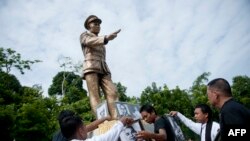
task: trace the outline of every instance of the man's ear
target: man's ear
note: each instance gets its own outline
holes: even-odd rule
[[[219,93],[218,92],[214,92],[215,98],[216,99],[220,98],[219,97]]]
[[[214,99],[218,99],[219,93],[218,92],[214,90],[212,93],[212,95],[216,98]]]
[[[208,113],[205,113],[205,117],[208,118]]]

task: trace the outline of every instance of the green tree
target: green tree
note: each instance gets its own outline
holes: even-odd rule
[[[15,123],[14,131],[15,139],[19,141],[35,141],[33,140],[47,141],[51,139],[52,133],[55,129],[50,129],[51,125],[50,121],[51,117],[51,114],[46,105],[43,99],[37,99],[30,103],[24,103],[20,108],[17,113],[17,117]]]
[[[32,102],[37,99],[42,99],[42,94],[40,90],[35,88],[24,86],[26,87],[22,87],[21,98],[21,103],[28,103]]]
[[[79,88],[75,86],[71,86],[67,89],[69,90],[65,93],[65,95],[63,99],[64,102],[69,103],[76,102],[86,97],[87,97],[87,93],[86,90],[82,89],[84,88],[79,89]]]
[[[140,101],[142,105],[147,103],[152,104],[154,103],[153,95],[159,93],[161,91],[161,87],[157,87],[156,83],[154,81],[151,85],[151,86],[146,87],[143,91],[140,98]]]
[[[123,86],[120,82],[116,83],[115,84],[115,85],[117,89],[119,100],[120,101],[126,102],[129,101],[129,97],[126,95],[126,91],[127,87]]]
[[[14,137],[13,139],[13,127],[15,122],[16,114],[15,109],[15,105],[13,104],[9,104],[11,105],[0,105],[0,119],[1,125],[0,132],[1,140],[6,141],[13,141]]]
[[[4,72],[9,73],[13,67],[19,70],[21,74],[24,74],[24,70],[26,69],[29,70],[31,69],[30,65],[35,63],[42,62],[39,60],[32,60],[34,61],[28,60],[22,60],[21,55],[15,51],[10,48],[4,49],[2,46],[0,49],[0,71],[6,71]]]
[[[51,96],[56,95],[63,95],[63,92],[65,97],[64,100],[66,102],[75,102],[82,99],[82,98],[87,96],[87,92],[84,88],[83,90],[82,78],[80,76],[76,75],[72,72],[59,72],[53,79],[52,85],[50,86],[48,90],[48,94]],[[67,75],[66,80],[64,76],[64,75],[66,74]],[[62,84],[64,88],[64,89],[62,93]]]
[[[250,108],[250,78],[247,76],[236,76],[233,78],[232,91],[233,95],[235,99],[247,107]]]
[[[85,122],[85,123],[89,123],[95,120],[95,117],[91,110],[89,98],[87,97],[83,98],[83,99],[71,104],[72,107],[75,112],[82,116]]]
[[[62,95],[64,95],[66,90],[64,89],[66,89],[65,86],[65,82],[68,77],[71,74],[67,72],[78,73],[80,75],[81,75],[80,72],[82,67],[81,63],[77,62],[79,63],[74,63],[72,59],[70,57],[60,56],[59,55],[58,62],[59,64],[62,69],[63,69],[62,74],[63,78],[61,84],[61,91]]]
[[[209,72],[204,72],[204,73],[197,77],[189,91],[190,95],[191,93],[191,98],[193,106],[198,105],[196,104],[206,103],[204,104],[209,104],[208,101],[208,97],[207,99],[206,92],[207,88],[205,87],[207,87],[205,83],[206,82],[208,81],[208,77],[209,77],[211,73]]]
[[[165,85],[163,86],[163,90],[161,87],[157,87],[156,84],[157,83],[152,83],[152,87],[147,87],[143,92],[141,96],[141,101],[142,105],[147,103],[152,104],[155,108],[157,112],[157,113],[161,115],[169,112],[170,111],[175,110],[179,111],[183,113],[191,113],[193,112],[189,109],[192,107],[188,94],[185,90],[182,90],[177,86],[175,89],[171,90]]]
[[[131,104],[136,104],[141,105],[140,102],[141,101],[140,98],[133,96],[128,98],[130,99],[127,101],[127,102]]]
[[[52,136],[53,132],[54,133],[57,128],[58,130],[58,122],[57,118],[62,106],[60,105],[58,100],[57,100],[55,96],[51,96],[53,97],[47,97],[43,98],[43,101],[47,110],[50,114],[49,113],[48,117],[50,121],[50,122],[47,126],[48,134]]]
[[[12,104],[18,101],[19,101],[20,97],[19,93],[21,89],[22,88],[20,83],[17,78],[13,75],[9,74],[5,72],[0,72],[0,95],[0,105],[5,105]]]
[[[70,57],[61,56],[58,58],[58,62],[63,70],[64,71],[59,72],[53,79],[53,80],[52,84],[48,90],[48,94],[51,96],[55,95],[59,95],[63,96],[63,102],[70,103],[75,102],[82,99],[82,98],[87,96],[87,91],[81,86],[83,85],[82,78],[78,75],[74,73],[79,73],[80,71],[81,66],[80,63],[75,64]]]
[[[27,60],[22,60],[21,55],[17,53],[11,49],[6,49],[0,48],[0,111],[0,123],[1,121],[0,135],[2,140],[8,141],[19,140],[17,141],[26,140],[51,140],[51,134],[55,131],[56,127],[56,118],[55,114],[58,110],[58,103],[54,97],[48,98],[43,98],[41,88],[42,87],[38,85],[34,85],[31,89],[31,87],[22,87],[20,83],[17,78],[13,75],[9,73],[12,68],[16,68],[23,74],[25,69],[31,69],[30,65],[34,63],[39,62],[38,60],[33,61]]]

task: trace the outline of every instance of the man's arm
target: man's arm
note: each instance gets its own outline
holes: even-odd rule
[[[85,140],[86,141],[111,141],[115,140],[114,141],[118,140],[119,137],[121,132],[124,127],[124,126],[129,125],[131,125],[133,123],[133,119],[130,117],[122,117],[110,130],[103,134],[96,136],[93,137],[89,139]]]
[[[172,116],[176,116],[189,128],[194,132],[199,135],[200,135],[201,127],[201,123],[197,123],[189,119],[183,115],[179,112],[175,111],[171,111],[170,114]]]
[[[86,126],[87,132],[89,132],[94,130],[98,128],[98,125],[102,123],[107,120],[110,120],[112,118],[109,116],[105,117],[104,117],[98,120],[96,120],[93,122],[87,125]]]
[[[167,139],[167,135],[165,130],[163,129],[159,129],[159,133],[154,133],[147,131],[139,131],[136,135],[136,136],[139,140],[140,138],[147,139],[154,139],[158,141],[165,141]]]

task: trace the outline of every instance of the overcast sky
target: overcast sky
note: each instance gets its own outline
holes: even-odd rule
[[[159,86],[167,85],[170,89],[174,88],[178,85],[182,89],[187,89],[192,86],[193,81],[200,75],[205,72],[211,72],[210,80],[219,77],[226,78],[231,84],[233,76],[244,75],[250,76],[250,0],[244,0],[147,0],[36,0],[0,0],[0,46],[6,48],[12,48],[21,54],[23,58],[32,60],[37,59],[44,61],[32,66],[32,71],[26,71],[25,75],[16,74],[22,85],[29,86],[36,84],[41,84],[44,90],[44,95],[47,95],[47,89],[52,83],[53,78],[61,69],[57,61],[59,56],[65,56],[70,57],[76,62],[84,59],[79,41],[80,34],[85,31],[83,24],[86,18],[91,14],[97,15],[103,21],[101,25],[102,29],[100,35],[105,35],[121,28],[122,31],[118,34],[118,37],[107,45],[107,62],[112,73],[112,78],[114,82],[120,82],[127,87],[127,95],[139,97],[143,90],[154,82]],[[84,80],[84,86],[86,90],[86,84]]]

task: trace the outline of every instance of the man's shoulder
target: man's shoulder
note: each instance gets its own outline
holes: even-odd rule
[[[244,110],[248,109],[243,105],[233,99],[231,99],[226,102],[224,104],[221,110],[221,112],[226,111],[234,111],[237,110],[235,111],[241,110],[239,111]]]
[[[161,123],[165,121],[165,117],[161,116],[156,120],[155,119],[155,123]]]
[[[215,121],[213,121],[213,125],[219,125],[219,123]]]
[[[155,128],[161,128],[165,126],[165,119],[163,117],[159,117],[161,118],[156,119],[154,123]]]
[[[220,128],[220,124],[217,122],[213,121],[212,126],[213,130],[216,130],[217,133]]]
[[[159,116],[161,117],[157,119],[154,124],[156,127],[165,128],[167,128],[171,126],[171,124],[169,120],[166,116],[162,115],[164,116]]]

